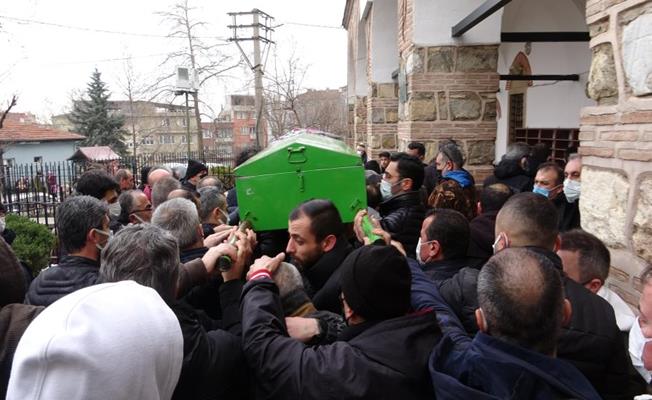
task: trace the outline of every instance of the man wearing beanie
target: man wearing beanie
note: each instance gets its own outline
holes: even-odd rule
[[[208,174],[207,166],[199,161],[193,159],[189,159],[185,177],[181,181],[183,188],[195,193],[197,183],[205,176]]]
[[[282,253],[273,258],[263,257],[255,261],[248,274],[249,281],[243,289],[242,301],[243,349],[249,366],[256,376],[257,393],[261,398],[280,399],[395,399],[434,399],[433,389],[428,376],[427,363],[430,352],[441,336],[434,314],[428,311],[410,315],[411,273],[405,257],[392,246],[368,245],[353,251],[341,265],[342,307],[348,325],[335,343],[321,346],[309,346],[288,337],[276,285],[271,276],[286,256]]]

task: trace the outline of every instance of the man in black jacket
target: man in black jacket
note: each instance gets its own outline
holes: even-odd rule
[[[26,304],[47,306],[62,297],[79,289],[95,284],[99,273],[99,257],[101,249],[107,242],[110,235],[108,209],[107,204],[91,196],[74,196],[68,198],[58,207],[56,223],[59,242],[68,255],[64,257],[58,265],[43,270],[30,285],[25,301]]]
[[[307,201],[299,205],[290,213],[288,227],[289,239],[287,245],[286,252],[302,273],[306,292],[317,309],[338,313],[342,310],[339,297],[340,291],[340,265],[350,252],[352,248],[344,236],[344,227],[339,212],[333,203],[328,200],[315,199]]]
[[[563,190],[564,188],[564,171],[554,162],[547,162],[540,165],[535,177],[533,192],[537,193],[549,199],[554,205],[557,210],[559,218],[559,222],[558,227],[560,232],[563,232],[580,227],[580,213],[577,201],[572,203],[568,201]]]
[[[384,173],[381,183],[381,194],[384,201],[378,206],[382,218],[380,222],[382,228],[389,233],[393,239],[403,244],[408,257],[414,258],[421,227],[425,214],[425,208],[422,204],[420,192],[424,177],[424,166],[418,158],[404,153],[393,153],[389,164]]]
[[[469,258],[473,260],[476,265],[481,266],[493,255],[492,245],[495,240],[495,224],[497,215],[500,209],[511,196],[512,192],[508,186],[500,183],[496,183],[483,188],[478,205],[478,215],[470,221],[470,239],[468,253]]]
[[[243,350],[249,366],[254,372],[259,398],[282,399],[433,399],[434,395],[428,375],[427,362],[430,352],[441,336],[433,313],[427,312],[407,316],[410,306],[410,271],[405,258],[394,247],[371,245],[353,251],[343,263],[341,285],[344,314],[349,326],[334,344],[311,347],[288,337],[278,296],[278,289],[270,276],[284,258],[283,252],[274,258],[264,257],[255,261],[248,274],[249,281],[243,290],[242,305]]]
[[[441,281],[450,278],[464,267],[469,266],[466,258],[469,240],[469,224],[464,215],[457,211],[450,209],[435,209],[428,212],[423,223],[416,251],[418,261],[423,264],[422,269],[432,281]]]
[[[245,365],[240,343],[241,327],[239,309],[239,297],[243,288],[240,279],[246,259],[251,250],[245,235],[240,236],[237,252],[232,245],[222,244],[217,247],[222,255],[227,255],[234,260],[233,268],[222,274],[224,282],[215,294],[220,300],[223,318],[220,324],[209,319],[186,303],[175,299],[179,272],[179,250],[174,236],[159,227],[149,224],[128,226],[116,234],[103,253],[100,280],[104,282],[116,282],[124,280],[132,280],[156,290],[178,318],[184,339],[184,355],[181,374],[172,399],[241,399],[247,390]]]
[[[575,365],[591,383],[603,398],[630,398],[626,394],[628,382],[627,374],[628,362],[626,351],[616,321],[613,309],[606,300],[594,294],[564,274],[561,260],[554,252],[559,246],[557,214],[553,204],[542,196],[534,193],[519,193],[510,198],[498,214],[496,222],[496,239],[494,246],[496,252],[509,247],[526,247],[548,258],[562,276],[566,298],[570,301],[572,308],[572,317],[569,325],[564,327],[557,345],[557,356]],[[440,293],[464,323],[466,329],[471,333],[477,332],[477,324],[470,321],[475,318],[475,309],[477,309],[477,281],[478,271],[473,269],[462,269],[458,275],[440,285]]]
[[[495,168],[493,175],[486,178],[483,185],[485,187],[497,183],[507,184],[514,193],[527,192],[532,191],[533,181],[532,177],[528,174],[530,153],[530,146],[525,143],[518,142],[509,146],[506,153]]]

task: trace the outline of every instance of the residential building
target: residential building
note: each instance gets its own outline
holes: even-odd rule
[[[75,152],[77,143],[85,139],[84,136],[71,132],[58,129],[52,126],[38,123],[33,115],[25,113],[8,113],[0,132],[0,144],[2,148],[4,165],[9,166],[32,163],[46,163],[64,161]]]
[[[248,95],[229,95],[227,99],[227,104],[218,117],[216,121],[216,131],[220,137],[219,141],[224,149],[230,142],[234,152],[246,147],[256,145],[256,113],[254,96]],[[263,133],[263,141],[266,142],[265,135]]]
[[[637,302],[638,277],[646,264],[652,262],[652,146],[650,140],[652,128],[652,53],[650,0],[373,0],[347,0],[342,24],[348,31],[348,79],[347,92],[353,141],[365,142],[372,156],[383,150],[403,150],[411,140],[426,143],[428,161],[435,156],[440,141],[452,138],[462,145],[466,154],[467,167],[480,183],[492,170],[492,163],[500,159],[511,142],[548,143],[555,159],[561,161],[567,153],[578,149],[583,158],[581,210],[583,228],[601,238],[611,250],[612,272],[608,285],[634,306]]]

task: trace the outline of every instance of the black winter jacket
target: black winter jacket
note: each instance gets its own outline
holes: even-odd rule
[[[561,193],[553,200],[553,202],[558,212],[559,218],[559,223],[558,227],[560,232],[565,232],[569,230],[581,227],[579,204],[579,200],[572,203],[568,202],[563,192]]]
[[[330,251],[324,254],[315,264],[303,271],[304,283],[304,287],[313,304],[317,310],[324,310],[339,314],[342,311],[340,297],[340,276],[339,267],[344,260],[353,249],[351,245],[342,237],[337,239],[335,247]]]
[[[628,380],[628,359],[626,350],[616,323],[614,311],[610,304],[563,274],[561,259],[552,251],[535,247],[528,247],[550,259],[563,275],[562,276],[566,298],[571,302],[572,314],[570,326],[564,327],[558,341],[557,356],[573,364],[591,383],[602,397],[606,399],[632,398],[627,394]],[[470,334],[474,334],[478,331],[474,313],[477,306],[477,277],[480,271],[466,267],[453,278],[440,284],[440,293],[452,308]]]
[[[430,352],[441,336],[434,314],[430,312],[402,317],[375,323],[367,323],[348,328],[340,339],[333,344],[311,347],[288,337],[276,285],[266,277],[248,282],[245,286],[241,303],[243,320],[243,348],[249,367],[255,372],[258,399],[337,399],[433,399],[434,395],[429,379],[427,365]]]
[[[379,205],[379,210],[382,218],[380,222],[382,228],[391,234],[392,239],[401,243],[404,247],[408,257],[415,258],[416,245],[420,235],[421,225],[424,219],[426,210],[422,203],[419,191],[413,191],[394,196]]]
[[[433,281],[442,281],[451,278],[463,268],[468,266],[468,261],[464,258],[460,258],[456,259],[450,259],[437,261],[433,261],[423,264],[422,269],[426,275]]]
[[[468,257],[473,259],[476,261],[475,265],[483,265],[493,254],[493,250],[492,246],[495,240],[495,224],[498,211],[486,211],[472,219],[469,224],[470,231]]]
[[[74,256],[65,256],[59,265],[44,269],[31,283],[25,298],[25,304],[48,306],[62,297],[85,287],[91,286],[96,284],[99,276],[99,261],[92,260],[84,257]]]
[[[223,329],[216,329],[214,324],[186,303],[181,301],[171,304],[171,308],[179,320],[184,340],[184,356],[180,378],[172,399],[236,399],[245,397],[247,390],[247,374],[244,357],[241,349],[240,340],[241,327],[239,311],[239,299],[242,289],[242,281],[229,281],[220,286],[219,295],[223,309],[224,318],[222,322]]]
[[[484,182],[483,186],[485,187],[495,183],[502,183],[510,187],[510,188],[514,193],[527,192],[532,191],[533,185],[533,179],[520,166],[518,160],[501,160],[494,170],[494,175],[487,177]]]

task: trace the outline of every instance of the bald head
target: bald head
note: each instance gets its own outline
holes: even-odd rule
[[[553,203],[543,196],[534,193],[528,192],[514,195],[506,202],[497,215],[495,230],[496,238],[502,233],[507,236],[507,243],[502,247],[516,247],[533,246],[553,250],[558,236],[558,213]]]
[[[493,336],[529,349],[550,355],[554,354],[564,315],[564,295],[560,272],[554,266],[550,260],[532,250],[524,248],[505,249],[493,256],[482,269],[478,277],[477,289],[479,306],[485,319],[485,331]]]
[[[148,183],[150,187],[152,187],[159,181],[163,178],[172,176],[171,172],[169,170],[160,168],[156,168],[156,169],[151,170],[148,175],[147,182]]]

